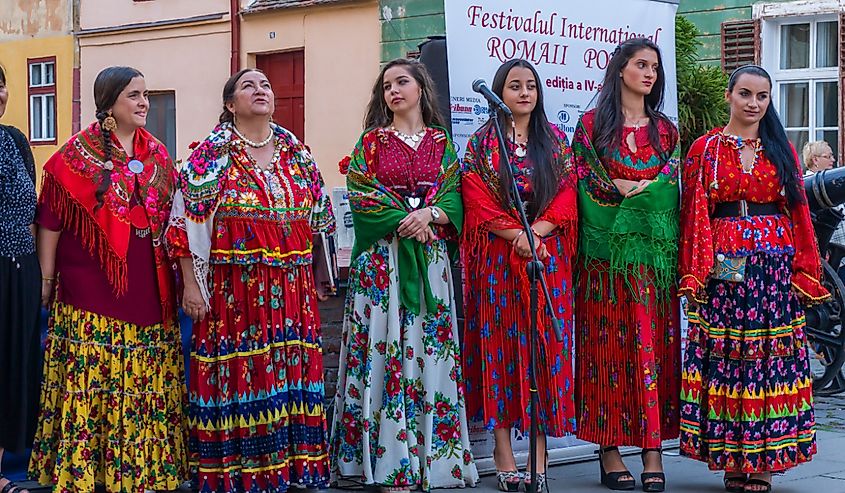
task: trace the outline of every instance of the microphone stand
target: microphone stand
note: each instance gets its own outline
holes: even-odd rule
[[[524,204],[520,196],[515,174],[516,170],[507,147],[505,137],[497,108],[491,104],[489,112],[498,140],[500,155],[508,164],[510,168],[510,183],[501,186],[510,186],[513,203],[518,213],[524,233],[527,237],[531,254],[531,259],[526,265],[526,273],[530,282],[530,333],[528,339],[529,351],[530,419],[529,458],[529,469],[531,473],[531,479],[526,493],[537,493],[537,474],[536,469],[537,461],[536,450],[538,430],[538,392],[536,380],[536,352],[538,328],[538,283],[542,288],[545,298],[547,309],[551,318],[556,340],[561,343],[563,339],[560,323],[553,311],[550,295],[544,274],[545,266],[539,259],[536,248],[533,231],[527,217]]]

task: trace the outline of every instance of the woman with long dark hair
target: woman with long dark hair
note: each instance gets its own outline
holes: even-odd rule
[[[565,134],[548,121],[543,106],[542,82],[533,66],[525,60],[516,59],[504,63],[496,72],[492,88],[514,114],[512,119],[499,114],[508,135],[506,143],[513,157],[513,168],[500,154],[498,142],[491,122],[486,123],[470,138],[464,159],[463,196],[466,213],[462,253],[466,275],[464,355],[470,416],[482,421],[495,437],[494,457],[499,490],[518,491],[521,480],[514,458],[510,440],[512,427],[529,434],[530,391],[527,378],[529,325],[528,304],[529,283],[524,269],[531,255],[528,240],[514,206],[510,187],[512,172],[516,175],[520,196],[525,203],[540,258],[546,265],[545,276],[551,292],[553,307],[547,307],[541,298],[538,321],[536,381],[539,389],[538,484],[546,488],[546,436],[559,437],[575,429],[571,362],[572,355],[573,291],[571,265],[575,251],[577,225],[575,179],[569,144]],[[563,323],[564,341],[559,343],[552,333],[548,309]]]
[[[726,490],[733,492],[771,491],[771,475],[810,460],[816,451],[812,388],[803,306],[822,302],[830,296],[820,282],[822,272],[818,248],[804,191],[800,162],[771,103],[772,78],[759,66],[747,65],[732,72],[726,93],[731,115],[727,126],[710,131],[692,144],[684,166],[680,256],[681,292],[689,301],[690,330],[684,360],[681,421],[681,454],[707,463],[711,470],[723,470]]]
[[[98,483],[111,493],[177,489],[187,478],[184,371],[173,272],[162,242],[175,186],[175,168],[164,146],[144,129],[149,104],[143,75],[131,67],[108,67],[99,73],[93,86],[97,121],[71,138],[44,166],[44,177],[38,209],[38,252],[42,273],[42,302],[51,309],[41,394],[41,410],[29,471],[32,478],[43,484],[53,484],[56,491],[93,491]]]
[[[285,492],[293,488],[325,488],[328,484],[326,424],[323,402],[324,382],[317,288],[312,266],[319,253],[321,235],[334,233],[335,222],[329,195],[325,192],[322,176],[307,147],[289,131],[272,122],[275,97],[269,80],[260,70],[249,68],[233,74],[223,86],[220,122],[193,150],[182,170],[166,238],[171,255],[179,259],[183,282],[182,308],[194,320],[190,361],[190,445],[192,473],[200,493]]]
[[[617,447],[625,445],[641,447],[644,470],[641,479],[645,491],[664,491],[665,483],[660,454],[662,440],[678,437],[679,352],[679,315],[676,288],[679,189],[678,184],[678,131],[662,112],[665,78],[659,47],[645,38],[627,40],[612,53],[596,108],[581,115],[573,145],[579,181],[579,211],[580,235],[576,307],[578,438],[599,444],[601,483],[614,490],[634,489],[635,480],[623,463]]]
[[[31,444],[35,430],[38,408],[40,333],[40,269],[35,248],[34,226],[36,206],[35,164],[29,144],[21,131],[12,126],[0,125],[0,363],[0,395],[7,396],[0,408],[0,464],[5,450],[19,455]],[[9,96],[5,71],[0,66],[0,118],[4,115]],[[7,478],[0,473],[0,491],[25,492]]]
[[[387,63],[375,83],[364,123],[365,130],[352,155],[344,160],[355,234],[349,278],[330,452],[333,480],[351,480],[393,491],[474,485],[479,479],[470,449],[463,389],[451,267],[464,214],[459,193],[459,162],[437,107],[435,87],[425,67],[418,61],[399,59]]]

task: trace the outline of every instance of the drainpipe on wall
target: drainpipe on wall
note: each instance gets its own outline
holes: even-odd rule
[[[72,111],[71,118],[71,134],[75,134],[81,130],[81,98],[80,75],[80,55],[78,38],[76,34],[80,29],[79,20],[80,4],[80,0],[74,0],[69,3],[71,27],[71,33],[73,37],[73,58],[72,81],[72,100],[71,105]]]
[[[240,8],[239,4],[240,0],[230,0],[231,43],[231,55],[230,70],[231,74],[234,74],[240,70],[240,33],[241,21],[239,13]]]

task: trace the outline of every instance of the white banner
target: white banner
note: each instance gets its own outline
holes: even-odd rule
[[[522,58],[532,62],[538,70],[543,88],[546,112],[550,121],[562,128],[571,140],[578,118],[586,109],[600,88],[611,53],[617,45],[632,37],[647,37],[660,46],[667,80],[666,84],[664,112],[676,122],[677,108],[674,19],[677,8],[677,3],[646,0],[590,0],[582,2],[571,0],[445,0],[445,11],[453,136],[461,157],[468,139],[488,117],[487,101],[471,89],[472,82],[479,78],[485,79],[490,87],[496,70],[503,62],[513,58]]]
[[[461,157],[469,137],[489,118],[487,101],[471,89],[472,81],[485,78],[491,88],[494,74],[502,63],[513,58],[525,58],[537,68],[543,89],[546,113],[550,121],[560,127],[571,141],[579,116],[588,108],[600,89],[611,54],[618,44],[632,37],[647,37],[660,46],[666,79],[664,111],[673,121],[677,121],[677,104],[674,21],[678,2],[642,0],[590,0],[582,2],[571,0],[445,0],[445,9],[453,139]],[[593,451],[575,445],[587,445],[571,436],[548,441],[553,462],[574,458],[582,459]],[[479,422],[469,424],[474,454],[482,469],[490,469],[489,459],[493,446],[492,437]],[[513,445],[516,451],[527,451],[527,439],[520,440],[515,433]]]

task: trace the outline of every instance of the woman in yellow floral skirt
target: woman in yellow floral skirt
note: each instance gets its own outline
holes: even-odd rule
[[[149,105],[143,75],[128,67],[109,67],[99,74],[93,86],[98,120],[74,136],[46,163],[37,216],[39,227],[37,250],[42,271],[42,301],[51,311],[45,357],[39,421],[30,466],[30,476],[41,483],[52,483],[56,492],[93,492],[97,484],[110,493],[176,489],[187,477],[184,370],[176,312],[173,273],[162,242],[175,186],[175,170],[164,146],[143,128]]]

